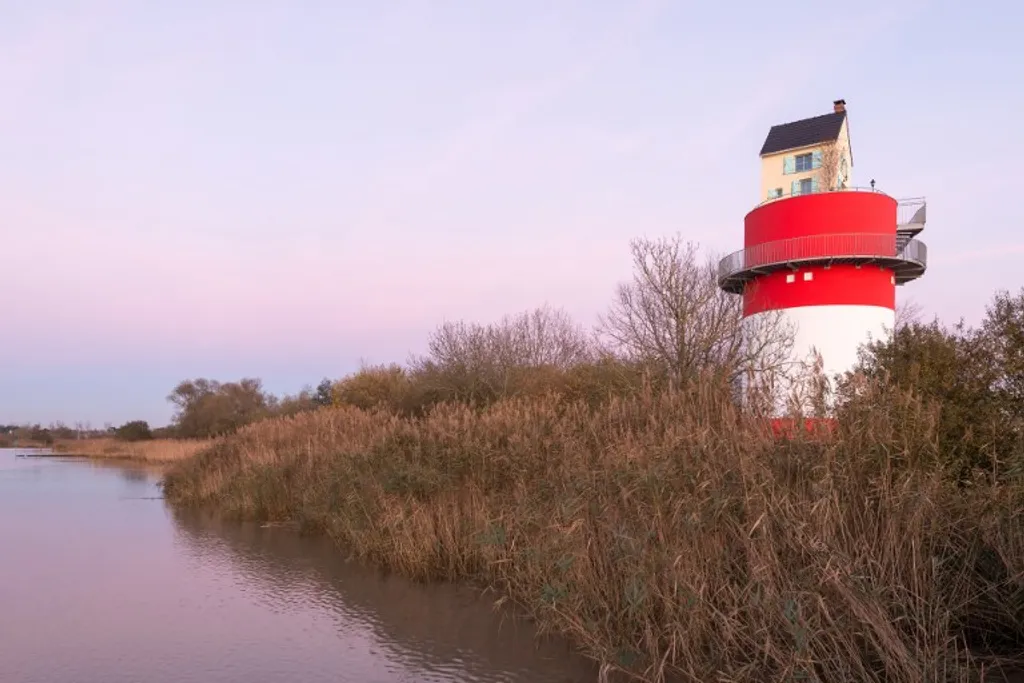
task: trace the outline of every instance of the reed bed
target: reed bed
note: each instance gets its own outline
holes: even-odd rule
[[[185,440],[163,439],[129,442],[108,438],[95,438],[91,439],[71,440],[58,442],[54,447],[55,452],[98,459],[130,460],[151,463],[172,463],[187,460],[212,444],[211,440]]]
[[[1024,490],[1021,479],[980,474],[967,482],[951,476],[938,448],[934,412],[910,396],[893,394],[845,414],[833,432],[776,439],[761,421],[742,414],[714,387],[694,386],[673,392],[645,393],[594,407],[548,398],[501,402],[484,410],[442,405],[420,420],[342,406],[256,423],[171,469],[165,481],[165,495],[175,505],[208,507],[242,518],[296,522],[327,533],[363,559],[419,579],[481,581],[531,613],[542,628],[564,634],[609,670],[645,681],[870,681],[902,683],[980,681],[983,667],[1024,650]]]

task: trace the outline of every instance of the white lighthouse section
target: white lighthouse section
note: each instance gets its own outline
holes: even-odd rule
[[[750,317],[782,315],[786,325],[792,328],[794,335],[794,343],[790,358],[793,370],[812,361],[815,349],[820,354],[823,365],[822,370],[834,389],[836,375],[842,375],[856,366],[860,347],[872,341],[885,341],[889,339],[895,326],[895,311],[887,307],[864,305],[809,305],[759,313]],[[785,409],[780,402],[778,409],[784,413]]]
[[[856,366],[860,346],[869,342],[887,340],[895,324],[895,312],[891,308],[865,305],[817,305],[784,309],[783,314],[788,322],[795,327],[794,360],[807,360],[815,347],[822,357],[824,374],[832,381],[837,374],[845,373]]]

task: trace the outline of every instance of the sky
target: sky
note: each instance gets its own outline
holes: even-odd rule
[[[0,423],[169,421],[167,395],[179,380],[201,376],[227,381],[255,375],[279,395],[357,369],[361,363],[400,361],[423,351],[428,333],[443,320],[488,321],[545,304],[563,308],[587,326],[606,309],[616,284],[630,277],[629,240],[677,233],[718,254],[742,248],[743,216],[760,201],[758,152],[770,125],[830,112],[834,98],[847,100],[854,154],[853,181],[902,197],[928,197],[929,270],[898,294],[944,320],[978,322],[995,291],[1024,285],[1024,226],[1017,192],[1020,179],[1024,5],[932,0],[814,4],[812,12],[779,3],[579,0],[506,2],[189,0],[179,2],[0,0]]]

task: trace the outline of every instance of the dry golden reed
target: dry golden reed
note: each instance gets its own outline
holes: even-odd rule
[[[532,613],[542,627],[565,634],[609,670],[625,671],[644,681],[871,681],[904,683],[978,681],[981,659],[1024,650],[1024,488],[1019,480],[980,477],[966,485],[948,476],[936,443],[934,414],[911,397],[892,395],[844,418],[835,433],[825,438],[773,439],[761,423],[738,412],[722,391],[707,385],[616,400],[597,408],[550,398],[502,402],[482,411],[443,405],[421,420],[341,407],[257,423],[172,469],[164,485],[173,504],[206,506],[247,518],[296,521],[330,534],[360,557],[420,579],[480,580]]]
[[[132,460],[151,463],[169,463],[181,461],[194,456],[212,443],[208,440],[183,440],[161,439],[131,442],[126,442],[111,438],[88,439],[61,441],[54,445],[54,451],[65,454],[83,456],[98,459],[111,459]]]

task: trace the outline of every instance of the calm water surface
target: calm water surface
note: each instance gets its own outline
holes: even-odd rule
[[[300,537],[289,530],[220,522],[208,516],[176,514],[163,504],[156,472],[83,461],[15,457],[14,452],[0,449],[0,683],[134,683],[264,681],[390,683],[447,681],[558,683],[595,681],[596,669],[559,642],[537,642],[529,625],[494,612],[488,602],[461,588],[412,584],[344,561],[328,542]]]

